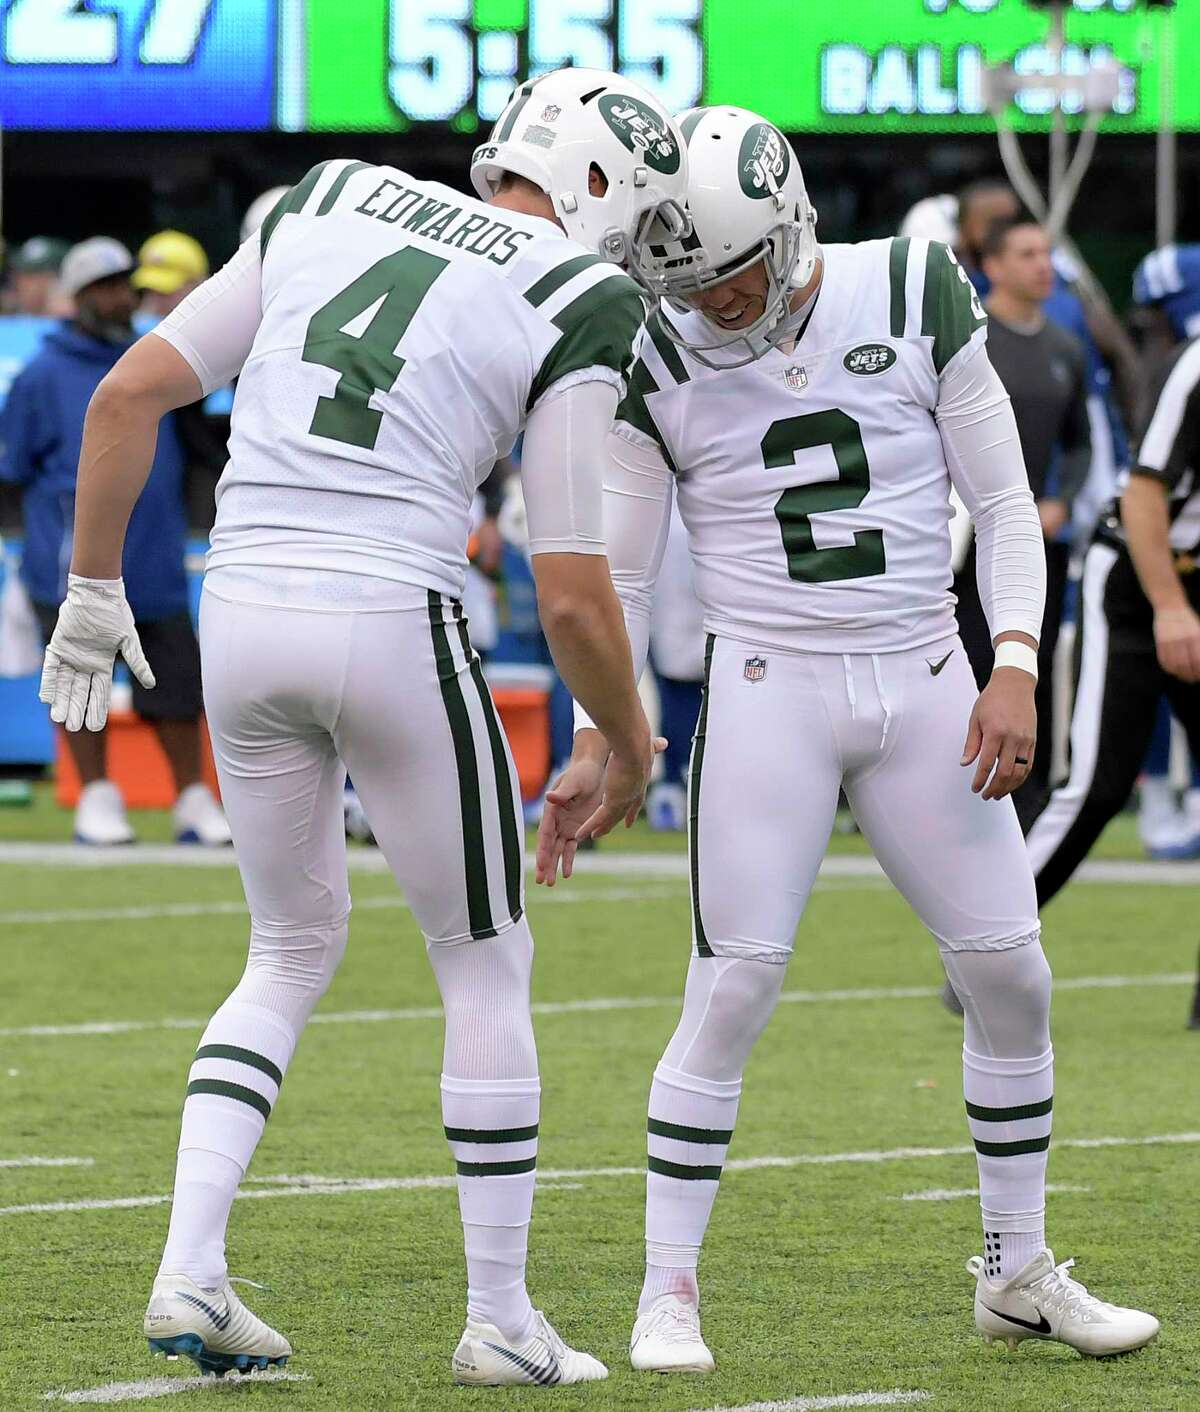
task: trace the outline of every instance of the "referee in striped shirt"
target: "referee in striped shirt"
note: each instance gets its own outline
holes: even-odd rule
[[[1077,645],[1078,680],[1070,734],[1071,762],[1069,779],[1055,790],[1028,829],[1027,844],[1036,875],[1039,905],[1047,901],[1065,884],[1113,816],[1123,808],[1131,794],[1151,737],[1158,700],[1164,691],[1185,731],[1194,757],[1200,758],[1200,497],[1200,339],[1182,343],[1154,381],[1146,428],[1125,488],[1102,519],[1084,563]],[[1200,992],[1198,988],[1190,1023],[1200,1029]]]

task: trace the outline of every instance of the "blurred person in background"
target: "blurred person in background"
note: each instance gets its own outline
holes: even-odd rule
[[[64,260],[60,276],[63,289],[74,301],[75,315],[52,332],[12,384],[0,427],[4,447],[0,478],[22,486],[25,536],[22,577],[48,642],[64,598],[72,547],[77,467],[88,404],[100,381],[134,342],[132,323],[137,299],[130,277],[135,264],[128,250],[117,241],[98,236],[73,247]],[[184,456],[173,422],[167,417],[160,427],[150,480],[132,516],[123,562],[124,580],[141,639],[155,667],[152,675],[140,653],[132,662],[134,711],[153,725],[171,768],[178,795],[173,815],[178,840],[220,846],[231,839],[221,808],[201,778],[199,719],[202,707],[198,646],[190,619],[184,565],[186,525],[183,496]],[[67,739],[83,788],[73,825],[77,841],[98,845],[130,843],[134,837],[118,786],[107,777],[106,740],[103,730],[69,733]]]
[[[1012,401],[1030,485],[1036,500],[1045,543],[1047,566],[1047,596],[1038,656],[1037,711],[1045,727],[1039,734],[1032,770],[1014,797],[1017,807],[1035,809],[1049,783],[1054,656],[1062,618],[1070,552],[1067,536],[1073,500],[1087,478],[1091,459],[1090,427],[1087,413],[1085,355],[1079,339],[1045,317],[1044,306],[1055,282],[1049,242],[1039,224],[1019,218],[997,222],[984,244],[984,268],[991,287],[986,306],[989,317],[988,346],[991,360]],[[973,548],[956,583],[959,625],[980,687],[990,678],[993,655],[991,637],[978,597]]]
[[[133,288],[143,291],[138,323],[145,322],[148,329],[165,317],[209,276],[209,262],[203,247],[190,236],[176,230],[165,230],[151,236],[138,251],[138,267],[132,277]]]
[[[57,317],[68,312],[59,284],[59,270],[69,247],[66,242],[51,237],[37,236],[29,239],[11,253],[7,261],[8,285],[2,312],[26,316]]]

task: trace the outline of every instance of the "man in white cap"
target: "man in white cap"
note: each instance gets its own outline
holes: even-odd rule
[[[72,547],[77,466],[87,405],[101,380],[134,341],[131,323],[137,300],[130,278],[135,262],[123,244],[107,237],[95,237],[73,247],[63,261],[59,283],[75,303],[74,317],[58,326],[12,384],[0,426],[0,478],[22,486],[25,535],[22,576],[47,641],[51,637],[63,598]],[[142,650],[131,647],[126,659],[133,676],[133,705],[138,714],[152,723],[169,762],[178,792],[175,814],[176,835],[182,840],[215,845],[229,843],[230,835],[221,808],[200,776],[199,721],[202,701],[197,643],[189,615],[184,560],[187,520],[184,503],[184,456],[175,426],[169,417],[161,423],[150,479],[132,520],[123,560],[125,587],[153,673]],[[134,840],[118,786],[107,777],[105,733],[101,731],[68,734],[68,742],[84,788],[74,817],[77,840],[101,846]]]

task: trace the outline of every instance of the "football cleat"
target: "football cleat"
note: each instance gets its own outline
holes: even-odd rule
[[[293,1351],[289,1342],[252,1313],[240,1300],[227,1280],[220,1289],[204,1289],[185,1276],[170,1274],[157,1276],[144,1319],[144,1331],[152,1351],[164,1353],[170,1360],[182,1354],[192,1359],[203,1372],[222,1376],[229,1371],[247,1373],[273,1365],[283,1366]]]
[[[638,1317],[631,1336],[630,1357],[633,1369],[641,1371],[702,1374],[714,1371],[715,1361],[701,1334],[698,1307],[669,1293],[657,1298],[647,1311]]]
[[[1021,1340],[1032,1338],[1063,1342],[1086,1356],[1103,1357],[1135,1350],[1149,1343],[1159,1333],[1159,1321],[1151,1314],[1106,1303],[1089,1293],[1085,1286],[1068,1275],[1073,1259],[1056,1265],[1052,1251],[1044,1249],[1008,1282],[992,1284],[986,1277],[983,1257],[971,1257],[965,1268],[976,1278],[975,1315],[977,1328],[989,1344],[999,1339],[1013,1352]]]
[[[232,835],[223,810],[209,788],[204,783],[195,783],[185,788],[176,801],[173,813],[177,843],[196,844],[208,847],[223,847],[232,844]]]
[[[540,1311],[535,1311],[535,1326],[529,1337],[517,1343],[507,1340],[494,1325],[469,1320],[452,1360],[453,1379],[459,1384],[481,1386],[521,1385],[558,1386],[608,1378],[608,1371],[604,1364],[588,1354],[569,1348]]]
[[[113,782],[103,778],[85,786],[80,795],[74,817],[74,839],[78,843],[99,847],[126,845],[135,842],[135,836],[126,814],[124,801],[119,789]]]

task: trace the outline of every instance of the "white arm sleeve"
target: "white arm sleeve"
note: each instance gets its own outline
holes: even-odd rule
[[[527,515],[530,554],[559,553],[605,554],[603,511],[604,446],[617,405],[618,389],[604,382],[590,381],[571,385],[540,400],[528,416],[521,456],[521,480]]]
[[[955,365],[943,378],[935,412],[951,480],[975,522],[977,573],[980,599],[993,639],[1002,632],[1015,631],[1040,639],[1046,592],[1046,559],[1040,520],[1030,487],[1010,400],[983,347],[971,357]]]
[[[603,507],[612,580],[623,610],[630,643],[635,678],[640,678],[648,657],[651,613],[654,589],[662,562],[670,525],[674,477],[657,447],[635,443],[612,431],[606,439]],[[594,725],[578,703],[575,704],[575,730]]]
[[[257,233],[243,244],[228,263],[195,290],[153,330],[153,334],[170,343],[194,371],[206,395],[229,383],[242,370],[261,321],[261,254]]]

